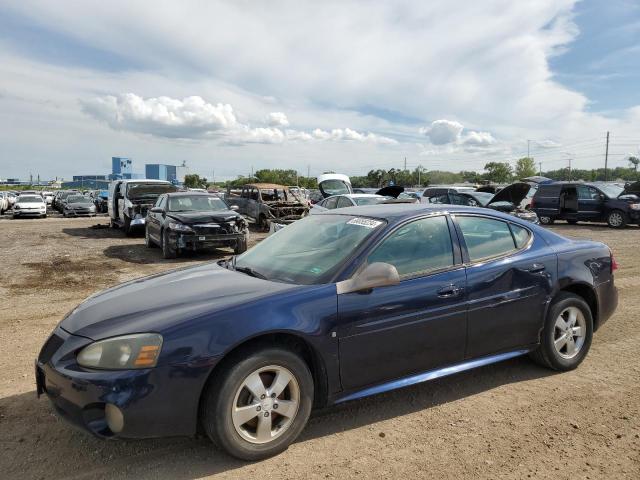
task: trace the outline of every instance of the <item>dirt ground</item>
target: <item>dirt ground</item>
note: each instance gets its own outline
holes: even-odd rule
[[[55,478],[166,478],[191,479],[211,476],[221,478],[517,478],[589,479],[602,478],[640,478],[640,297],[635,289],[640,286],[640,229],[634,226],[618,232],[604,226],[559,224],[553,227],[558,233],[604,241],[611,246],[621,267],[615,278],[621,293],[619,311],[595,335],[591,351],[582,366],[571,373],[555,374],[520,358],[315,413],[299,440],[280,456],[253,464],[239,462],[214,449],[207,439],[176,438],[129,442],[104,442],[77,431],[56,417],[45,398],[36,399],[32,364],[43,342],[64,314],[93,292],[129,279],[232,254],[223,250],[172,260],[162,260],[158,249],[145,249],[143,238],[128,238],[118,231],[88,228],[107,219],[77,219],[13,220],[0,218],[0,477],[8,479]],[[254,242],[264,235],[254,234]]]

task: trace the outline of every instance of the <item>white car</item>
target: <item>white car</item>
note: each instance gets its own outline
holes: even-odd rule
[[[18,197],[13,207],[13,218],[28,217],[38,217],[47,218],[47,208],[44,199],[39,195],[25,195],[23,194]]]
[[[53,196],[54,196],[53,192],[48,191],[44,191],[41,193],[45,200],[47,205],[51,205],[52,204]]]
[[[333,195],[317,203],[311,208],[310,213],[314,214],[329,210],[355,206],[369,205],[373,205],[390,200],[390,197],[374,194],[344,194],[342,195]]]
[[[0,215],[10,208],[10,205],[7,192],[0,192]]]

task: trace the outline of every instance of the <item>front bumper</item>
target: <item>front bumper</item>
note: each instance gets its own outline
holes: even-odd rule
[[[166,436],[194,435],[197,427],[199,397],[211,369],[215,364],[214,359],[193,363],[160,366],[155,368],[140,370],[102,371],[82,368],[74,361],[77,351],[92,342],[87,338],[71,335],[58,327],[54,333],[61,345],[47,362],[41,354],[35,365],[36,379],[38,396],[46,394],[58,415],[73,425],[102,438],[146,438]],[[114,406],[122,413],[123,427],[119,432],[115,432],[109,427],[106,410],[108,404]]]
[[[245,237],[245,233],[219,234],[209,234],[201,235],[197,233],[179,232],[170,229],[169,234],[169,240],[180,250],[195,250],[207,248],[224,247],[234,247],[238,241]]]
[[[84,216],[88,217],[96,215],[96,211],[87,211],[69,210],[65,210],[64,213],[68,216],[77,217]]]
[[[20,209],[22,210],[13,210],[13,215],[17,217],[17,216],[24,217],[38,217],[46,215],[46,211],[36,210],[24,210]]]

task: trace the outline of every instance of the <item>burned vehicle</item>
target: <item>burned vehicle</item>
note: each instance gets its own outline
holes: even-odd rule
[[[307,215],[309,211],[309,206],[307,201],[300,198],[283,185],[263,183],[245,184],[239,192],[229,190],[225,199],[230,206],[237,206],[239,213],[247,217],[265,231],[269,231],[272,224],[287,225]]]
[[[164,258],[173,258],[185,251],[194,251],[216,247],[231,247],[237,255],[247,250],[249,232],[247,223],[243,217],[234,210],[238,207],[231,207],[217,195],[190,191],[191,192],[177,192],[160,195],[154,207],[150,209],[147,215],[145,229],[145,243],[147,247],[160,246]]]
[[[108,210],[111,228],[122,228],[125,234],[129,235],[136,229],[143,229],[148,210],[152,208],[161,194],[177,191],[177,187],[166,181],[141,179],[139,180],[116,180],[110,184],[108,195]]]

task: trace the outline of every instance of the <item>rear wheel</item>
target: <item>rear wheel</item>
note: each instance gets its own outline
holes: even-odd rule
[[[284,348],[270,347],[239,355],[232,359],[227,369],[209,383],[203,395],[202,404],[202,421],[207,435],[219,446],[237,458],[253,461],[275,455],[285,450],[297,437],[305,426],[312,408],[314,385],[309,368],[299,356]]]
[[[162,233],[162,248],[163,258],[167,259],[171,259],[176,258],[177,254],[176,248],[171,244],[169,237],[168,231],[164,230]]]
[[[125,216],[124,219],[123,232],[124,230],[125,235],[130,236],[132,232],[131,231],[131,219],[127,216]]]
[[[543,215],[538,217],[541,224],[546,225],[550,225],[554,223],[554,219],[552,217]]]
[[[560,293],[550,307],[541,337],[541,343],[537,350],[531,353],[531,357],[538,363],[549,368],[561,371],[567,371],[576,368],[585,358],[590,348],[593,331],[593,318],[590,308],[582,298],[574,294],[568,293]]]
[[[607,222],[610,227],[615,228],[623,228],[627,225],[628,221],[625,213],[620,210],[612,210],[609,214],[607,218]]]

